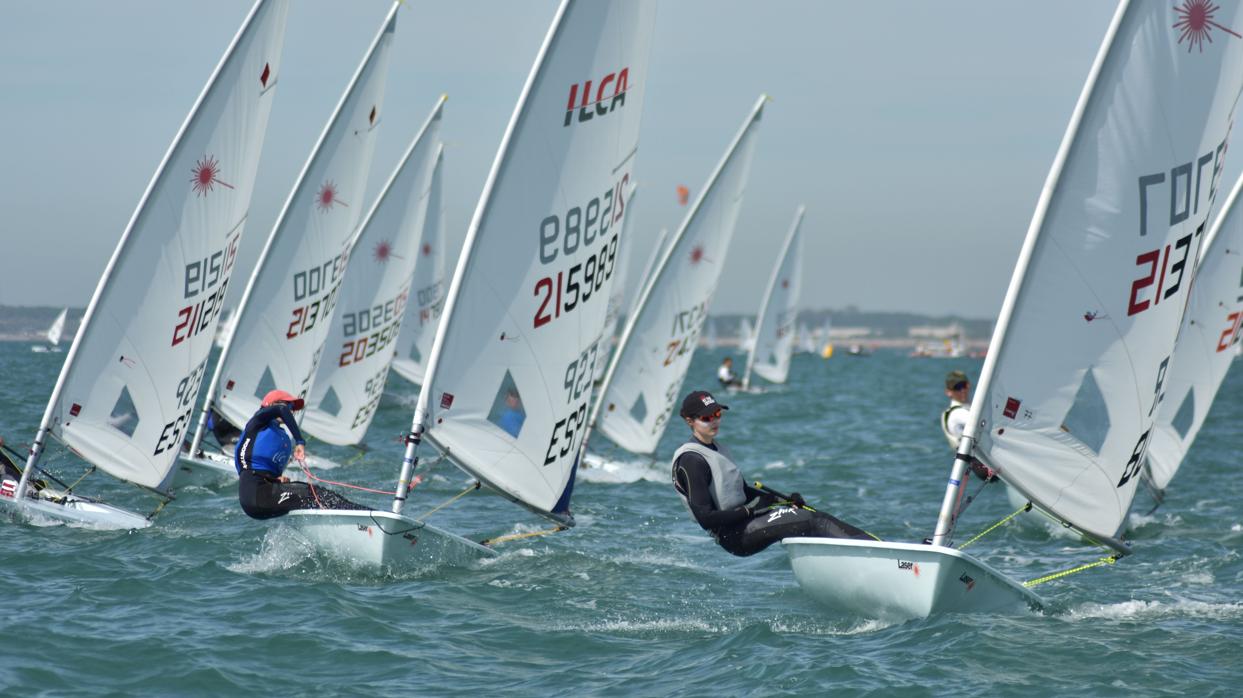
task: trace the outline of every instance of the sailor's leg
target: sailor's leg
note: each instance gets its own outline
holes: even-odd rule
[[[721,536],[720,543],[731,553],[742,556],[752,555],[785,538],[794,537],[823,537],[873,540],[866,532],[827,514],[789,506],[780,506],[756,514],[738,533]]]

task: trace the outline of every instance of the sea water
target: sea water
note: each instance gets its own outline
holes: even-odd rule
[[[184,488],[149,529],[129,533],[0,523],[0,695],[444,695],[879,695],[1234,695],[1243,676],[1243,493],[1238,454],[1243,442],[1243,371],[1231,373],[1164,505],[1151,515],[1132,515],[1129,534],[1136,553],[1120,562],[1036,587],[1050,605],[1045,612],[1016,615],[958,614],[896,624],[842,616],[822,608],[799,590],[780,545],[747,559],[726,555],[690,518],[667,480],[667,459],[687,431],[678,421],[665,434],[655,462],[621,453],[596,436],[592,448],[615,461],[610,469],[584,473],[574,489],[576,529],[499,546],[503,555],[459,568],[372,575],[317,557],[282,523],[251,521],[239,511],[234,486]],[[789,383],[746,394],[717,393],[728,406],[720,434],[749,478],[803,494],[810,503],[888,539],[917,541],[931,533],[952,458],[938,427],[944,373],[958,367],[977,377],[979,360],[917,359],[881,351],[870,357],[794,356]],[[32,437],[65,355],[32,353],[26,344],[0,342],[0,434],[19,448]],[[393,376],[363,454],[311,442],[312,451],[352,465],[320,475],[378,488],[393,487],[414,387]],[[1030,527],[1008,526],[970,548],[990,564],[1022,581],[1096,559],[1104,553]],[[547,524],[497,496],[480,491],[435,514],[431,522],[474,538],[541,529]],[[440,462],[415,491],[406,511],[420,514],[468,486],[467,475]],[[960,522],[961,540],[1010,513],[1003,491],[986,489]],[[129,507],[153,508],[153,500],[104,476],[93,476],[81,490]],[[714,388],[722,350],[697,353],[684,389]],[[49,461],[64,477],[77,477],[81,463],[59,450]],[[387,507],[380,496],[357,494],[358,499]]]

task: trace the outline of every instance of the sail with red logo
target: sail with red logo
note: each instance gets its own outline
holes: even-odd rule
[[[237,308],[232,331],[214,367],[189,452],[182,458],[178,484],[237,476],[231,458],[236,437],[270,390],[281,389],[304,399],[308,397],[330,327],[349,255],[348,245],[364,212],[364,195],[378,129],[383,120],[384,85],[399,3],[394,2],[306,161],[264,245]],[[331,467],[336,464],[311,454],[306,463],[316,467]]]
[[[302,427],[312,435],[331,444],[350,445],[361,443],[378,407],[395,353],[396,341],[414,294],[412,279],[418,264],[425,263],[418,249],[429,227],[441,227],[429,215],[439,218],[439,205],[432,207],[432,199],[440,197],[439,174],[443,153],[439,135],[444,100],[442,96],[365,217],[354,240],[349,243],[351,251],[345,277],[340,289],[332,325],[309,397]]]
[[[148,517],[68,492],[69,488],[43,484],[60,482],[39,465],[49,435],[87,462],[117,478],[164,495],[194,408],[246,221],[268,119],[278,80],[288,4],[287,0],[257,1],[199,96],[144,193],[101,278],[69,350],[34,442],[20,484],[0,504],[39,518],[105,528],[139,528],[151,525]]]
[[[1243,3],[1188,0],[1178,3],[1121,2],[1109,28],[1041,195],[999,316],[930,545],[892,544],[853,545],[822,539],[785,540],[799,584],[820,601],[860,613],[913,617],[946,610],[1016,610],[1041,603],[1029,588],[1049,577],[1022,584],[951,546],[967,464],[976,458],[997,470],[1004,482],[1041,510],[1105,549],[1109,561],[1131,552],[1119,535],[1138,485],[1163,402],[1169,398],[1167,379],[1197,262],[1220,189],[1223,158],[1243,80]],[[917,560],[925,572],[917,579],[896,569],[895,559]],[[969,588],[958,580],[965,575],[975,582]]]

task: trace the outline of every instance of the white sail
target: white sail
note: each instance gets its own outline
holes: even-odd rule
[[[236,312],[234,330],[214,373],[207,402],[235,425],[243,425],[258,408],[264,393],[278,388],[304,398],[308,395],[327,336],[348,259],[347,245],[365,208],[363,198],[381,114],[386,72],[398,5],[394,3],[362,62],[320,136],[268,238]]]
[[[738,340],[738,349],[745,352],[750,352],[754,346],[755,338],[754,330],[749,319],[742,318],[739,325]]]
[[[65,325],[67,316],[67,308],[64,308],[58,315],[50,327],[46,335],[49,343],[54,347],[58,345],[61,339]]]
[[[1123,521],[1134,494],[1159,408],[1167,393],[1167,374],[1207,221],[1211,215],[1243,74],[1243,5],[1229,1],[1220,16],[1205,17],[1166,3],[1122,3],[1095,64],[1041,197],[1008,292],[981,377],[966,438],[976,440],[976,454],[1038,506],[1098,540],[1109,541]],[[948,491],[937,531],[938,545],[947,527],[954,495]]]
[[[702,344],[706,349],[713,350],[717,348],[719,344],[716,320],[710,318],[706,320],[706,327]]]
[[[444,151],[438,141],[444,100],[442,96],[381,192],[350,245],[349,262],[338,296],[337,309],[309,397],[302,425],[308,433],[331,444],[349,445],[361,442],[379,404],[411,293],[412,276],[421,258],[420,243],[431,227],[440,227],[437,220],[430,227],[426,223],[430,200],[441,192],[432,190]],[[439,207],[430,212],[439,218]]]
[[[526,84],[477,207],[450,287],[415,416],[415,433],[423,431],[460,466],[497,491],[539,513],[561,518],[565,515],[592,386],[592,374],[627,208],[624,195],[635,178],[634,170],[655,9],[654,2],[567,2],[560,8]]]
[[[796,212],[794,221],[781,249],[757,316],[755,341],[749,354],[743,381],[744,389],[749,387],[752,372],[773,383],[784,383],[788,377],[790,360],[794,345],[794,327],[801,284],[802,254],[802,241],[800,229],[806,207],[800,205]],[[803,336],[807,336],[805,326]]]
[[[104,273],[83,318],[50,401],[28,463],[33,467],[42,449],[44,432],[49,430],[83,458],[114,476],[152,489],[162,486],[180,449],[201,382],[246,219],[279,69],[288,2],[257,1],[183,124],[143,196]]]
[[[767,97],[761,95],[666,250],[627,324],[601,389],[603,396],[594,411],[599,413],[591,423],[616,444],[634,453],[652,454],[672,414],[703,325],[707,309],[719,281],[742,202],[758,128]]]
[[[422,235],[417,251],[418,260],[415,265],[405,312],[395,349],[392,367],[399,375],[416,384],[422,385],[426,368],[426,360],[430,353],[443,308],[446,283],[445,272],[445,225],[443,204],[441,156],[435,162],[429,189],[426,194],[426,209],[423,215]]]
[[[610,282],[612,286],[606,310],[605,325],[597,350],[596,360],[593,370],[593,382],[598,382],[603,379],[615,342],[617,328],[624,308],[626,296],[625,291],[630,259],[633,253],[634,246],[630,231],[633,215],[629,215],[624,218],[621,238],[624,242],[619,245],[617,268]],[[626,199],[627,209],[633,209],[637,185],[632,184]]]
[[[1166,375],[1165,398],[1161,401],[1148,452],[1147,475],[1159,494],[1168,487],[1200,429],[1235,356],[1243,320],[1243,213],[1235,211],[1243,181],[1241,177],[1234,186],[1209,234],[1191,292],[1178,343]]]

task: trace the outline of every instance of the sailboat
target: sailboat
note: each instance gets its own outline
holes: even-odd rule
[[[1104,565],[1131,552],[1117,536],[1137,488],[1159,410],[1169,387],[1166,381],[1205,228],[1214,206],[1225,151],[1243,81],[1243,41],[1225,34],[1201,43],[1195,30],[1243,26],[1243,5],[1233,1],[1212,26],[1164,3],[1123,2],[1117,9],[1041,195],[996,325],[930,545],[801,538],[784,540],[798,584],[814,598],[832,607],[871,617],[915,618],[946,611],[1017,611],[1043,603],[1030,587],[1065,575],[1060,573],[1021,583],[952,545],[967,462],[975,457],[996,469],[1007,484],[1064,524],[1106,548],[1110,555],[1068,572]]]
[[[742,384],[742,390],[750,390],[752,373],[774,383],[783,383],[787,380],[794,341],[794,326],[801,283],[802,251],[801,224],[806,207],[799,205],[794,220],[780,251],[756,318],[756,339],[748,356]],[[805,326],[802,335],[807,336]]]
[[[381,114],[385,75],[399,4],[395,2],[312,150],[262,250],[235,313],[234,329],[216,363],[191,443],[180,459],[178,481],[187,482],[237,477],[232,455],[234,441],[267,392],[278,388],[305,399],[308,395],[328,332],[348,258],[348,246],[363,211],[362,201]],[[308,456],[307,464],[320,468],[336,465],[321,457]],[[217,445],[209,448],[205,441],[210,417]]]
[[[412,277],[422,259],[418,245],[431,227],[440,227],[440,175],[443,151],[438,138],[445,99],[442,95],[381,192],[350,245],[350,256],[326,347],[326,358],[320,361],[301,425],[312,436],[336,445],[355,445],[362,441],[379,405],[411,293]],[[432,226],[425,226],[430,214]]]
[[[640,456],[653,453],[679,399],[679,394],[721,273],[741,207],[766,96],[759,97],[665,251],[627,323],[586,424],[589,435],[597,429],[617,445]]]
[[[143,195],[92,296],[51,395],[19,482],[0,486],[0,506],[12,516],[114,529],[149,527],[151,518],[73,492],[78,483],[66,486],[40,465],[49,436],[89,464],[84,478],[96,469],[156,494],[164,505],[172,497],[167,483],[195,402],[247,215],[279,69],[288,1],[259,0],[250,12],[192,108]],[[44,477],[59,486],[42,486]]]
[[[52,352],[59,353],[61,350],[59,345],[66,321],[68,308],[64,308],[57,316],[45,334],[48,343],[35,345],[31,347],[32,351],[38,353],[45,353]]]
[[[573,524],[569,508],[578,450],[592,389],[592,376],[628,205],[625,196],[634,174],[655,2],[562,1],[519,99],[468,230],[427,365],[390,511],[300,510],[285,518],[324,553],[370,568],[448,562],[494,554],[490,548],[425,522],[432,510],[417,516],[402,513],[423,442],[427,442],[484,487],[557,524],[550,532]],[[524,226],[532,235],[513,234]]]
[[[422,216],[422,235],[418,242],[417,257],[410,285],[410,293],[405,304],[406,308],[394,349],[394,356],[391,366],[399,375],[417,385],[421,385],[426,371],[426,363],[444,305],[446,280],[445,275],[445,224],[443,202],[441,165],[444,152],[437,156],[429,188],[423,196],[427,199]]]
[[[1178,343],[1165,378],[1164,398],[1161,402],[1148,451],[1143,478],[1156,504],[1160,503],[1205,420],[1217,393],[1234,359],[1243,323],[1243,217],[1236,210],[1243,181],[1242,176],[1235,184],[1206,238],[1200,266],[1196,273]]]

